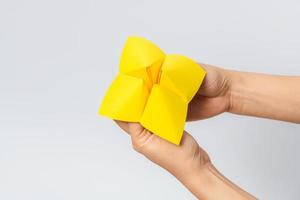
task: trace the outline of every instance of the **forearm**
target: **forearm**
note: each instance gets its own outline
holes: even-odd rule
[[[268,118],[292,122],[296,123],[300,123],[300,77],[284,76],[278,76],[243,72],[231,71],[225,70],[226,76],[229,77],[230,97],[230,103],[228,111],[237,114]]]
[[[215,169],[211,163],[207,163],[206,165],[201,167],[201,169],[193,169],[190,177],[186,176],[182,182],[197,198],[205,200],[251,200],[256,198],[244,191],[240,188],[231,182]]]

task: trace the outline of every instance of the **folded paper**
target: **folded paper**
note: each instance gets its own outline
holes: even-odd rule
[[[205,76],[205,71],[196,63],[190,59],[184,56],[175,54],[167,55],[158,47],[146,39],[139,37],[129,37],[126,43],[122,53],[120,62],[119,73],[109,88],[100,106],[99,113],[112,119],[130,122],[138,122],[145,128],[149,130],[154,134],[175,144],[179,145],[182,136],[188,108],[188,104],[191,100],[199,88]]]

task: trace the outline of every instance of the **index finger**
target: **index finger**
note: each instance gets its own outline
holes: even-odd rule
[[[130,135],[129,129],[129,125],[128,122],[124,121],[116,120],[114,120],[118,126],[128,134]]]

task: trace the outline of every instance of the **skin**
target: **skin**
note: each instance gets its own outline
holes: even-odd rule
[[[200,64],[206,70],[207,74],[201,87],[189,105],[187,118],[187,122],[209,118],[224,112],[267,118],[297,123],[300,123],[300,77],[267,75],[254,73],[231,71],[205,64]],[[121,128],[130,135],[133,148],[153,162],[170,172],[174,176],[199,199],[207,199],[211,200],[228,199],[232,200],[239,199],[257,199],[243,190],[224,177],[212,164],[208,155],[198,144],[192,136],[185,131],[179,147],[162,139],[143,128],[140,124],[116,121]]]

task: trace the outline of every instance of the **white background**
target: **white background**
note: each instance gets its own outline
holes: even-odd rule
[[[141,200],[164,199],[195,199],[186,189],[169,174],[132,150],[129,138],[111,121],[97,115],[97,109],[107,88],[117,73],[120,53],[127,36],[136,35],[145,37],[157,44],[168,53],[181,53],[198,61],[217,65],[230,69],[289,75],[300,75],[300,1],[295,0],[277,1],[237,1],[232,0],[222,1],[168,1],[156,0],[149,1],[53,0],[49,1],[33,0],[0,0],[0,200],[14,200],[109,199],[137,199]],[[228,114],[224,114],[211,119],[187,124],[186,128],[208,152],[217,168],[235,183],[261,199],[300,199],[300,125]]]

